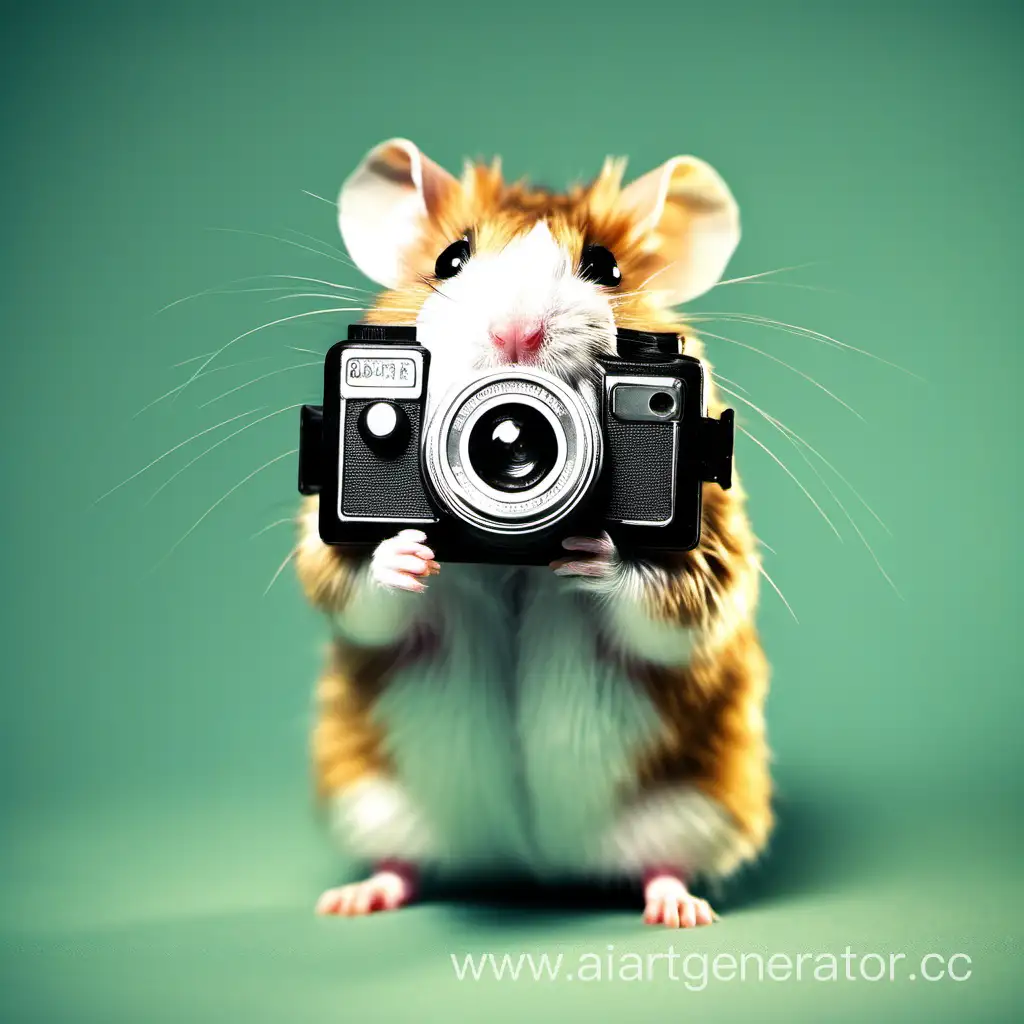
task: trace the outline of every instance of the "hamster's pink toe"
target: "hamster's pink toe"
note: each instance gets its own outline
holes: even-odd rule
[[[692,895],[681,880],[672,876],[660,876],[651,880],[645,888],[645,905],[644,921],[649,924],[661,925],[672,928],[689,928],[713,923],[717,916],[706,901]]]
[[[320,915],[353,916],[362,916],[381,910],[397,909],[411,901],[414,891],[412,878],[405,873],[392,869],[379,871],[364,881],[330,889],[323,893],[316,904],[316,913]]]
[[[344,888],[329,888],[319,897],[315,909],[316,913],[322,915],[335,914],[339,912],[343,897]]]

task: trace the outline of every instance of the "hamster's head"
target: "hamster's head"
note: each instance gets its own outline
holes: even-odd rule
[[[369,320],[380,323],[416,323],[420,342],[431,351],[432,378],[448,379],[510,363],[532,365],[576,385],[593,376],[596,356],[613,352],[616,327],[673,330],[679,319],[673,310],[718,283],[740,239],[738,205],[715,169],[692,156],[677,157],[624,185],[625,161],[609,158],[593,181],[559,193],[503,180],[500,163],[467,163],[457,179],[405,139],[390,139],[372,150],[343,185],[338,202],[340,234],[353,261],[364,274],[384,289]]]

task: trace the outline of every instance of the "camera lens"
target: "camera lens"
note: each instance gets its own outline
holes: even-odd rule
[[[553,375],[537,370],[500,368],[461,382],[438,396],[427,420],[423,445],[423,475],[440,506],[481,534],[509,539],[539,534],[568,515],[591,495],[602,470],[602,434],[595,410],[596,396],[586,390],[579,392]]]
[[[511,402],[490,409],[480,417],[471,432],[468,445],[469,461],[474,471],[486,485],[501,492],[512,493],[529,490],[541,482],[552,470],[558,458],[558,443],[551,423],[541,412],[529,405]]]

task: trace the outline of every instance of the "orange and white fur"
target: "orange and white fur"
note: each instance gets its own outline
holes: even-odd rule
[[[370,864],[367,880],[324,892],[318,912],[350,915],[397,907],[414,899],[423,871],[456,878],[525,873],[541,881],[627,879],[643,887],[647,922],[682,927],[711,923],[718,915],[689,889],[694,879],[722,879],[762,852],[771,830],[771,787],[763,710],[769,674],[754,624],[760,563],[738,479],[730,491],[706,483],[700,547],[643,564],[623,559],[608,536],[564,538],[565,558],[541,568],[436,562],[426,534],[404,531],[358,561],[319,540],[316,497],[303,508],[296,564],[305,593],[332,626],[328,662],[319,685],[313,749],[317,786],[336,838],[347,853]],[[559,194],[503,181],[500,166],[467,163],[460,179],[441,168],[404,139],[375,147],[344,184],[338,201],[340,233],[355,264],[383,288],[368,322],[417,324],[419,341],[431,351],[431,396],[462,373],[525,361],[576,384],[592,376],[594,355],[614,351],[615,326],[679,331],[688,354],[702,354],[673,309],[717,284],[740,238],[737,204],[721,177],[702,160],[680,156],[624,186],[624,162],[609,159],[593,183]],[[622,280],[600,285],[578,273],[584,245],[600,245],[613,254]],[[463,237],[472,242],[469,257],[453,276],[435,276],[438,254]],[[722,411],[712,387],[708,415]]]

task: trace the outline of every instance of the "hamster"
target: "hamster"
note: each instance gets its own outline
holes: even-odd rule
[[[564,556],[544,567],[438,563],[424,531],[402,531],[359,559],[321,543],[316,496],[302,506],[295,564],[304,593],[330,626],[329,654],[318,687],[311,745],[316,789],[341,850],[367,865],[366,880],[327,890],[315,905],[320,914],[361,915],[414,902],[426,874],[458,880],[525,875],[542,882],[633,882],[647,923],[675,928],[711,924],[718,914],[690,890],[696,880],[722,880],[763,852],[772,828],[772,785],[764,713],[769,671],[756,626],[760,556],[736,475],[731,490],[704,484],[702,534],[698,548],[639,563],[620,554],[610,536],[564,538]],[[501,164],[467,162],[457,178],[404,139],[391,139],[371,150],[342,186],[338,202],[340,234],[355,265],[382,288],[367,322],[414,324],[431,357],[431,394],[459,375],[515,363],[542,368],[576,386],[594,377],[596,355],[613,352],[616,327],[678,332],[686,353],[704,357],[674,308],[711,289],[720,279],[741,237],[737,202],[717,171],[699,159],[679,156],[624,185],[625,160],[608,158],[593,181],[560,194],[503,179]],[[709,376],[708,415],[722,411]]]

